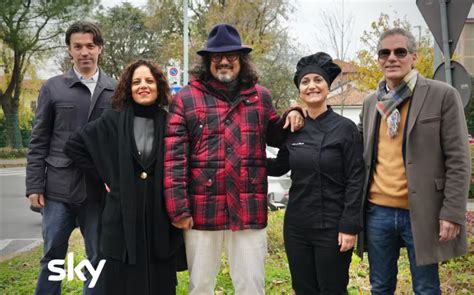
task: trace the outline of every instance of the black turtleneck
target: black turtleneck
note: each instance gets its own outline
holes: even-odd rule
[[[143,105],[139,104],[134,101],[133,100],[132,104],[134,111],[134,116],[146,118],[153,118],[157,112],[159,108],[160,108],[158,104],[154,103],[153,105]]]
[[[158,112],[159,107],[158,104],[149,105],[147,106],[138,104],[135,102],[133,102],[134,118],[133,128],[135,141],[138,154],[141,159],[146,162],[150,156],[153,149],[154,135],[154,120],[155,116]]]

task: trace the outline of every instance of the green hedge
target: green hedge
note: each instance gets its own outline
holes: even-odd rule
[[[7,134],[5,124],[5,120],[3,116],[1,119],[0,117],[0,148],[5,147],[7,144]]]
[[[20,125],[20,131],[22,139],[22,144],[24,148],[27,148],[29,144],[30,139],[32,130],[32,122],[28,122],[30,123],[26,124],[27,127],[23,127],[23,129]],[[5,118],[3,117],[1,118],[0,119],[0,148],[4,148],[8,147],[7,144],[8,143],[7,132],[5,125]]]
[[[13,149],[9,147],[4,147],[0,148],[0,159],[6,159],[25,158],[27,155],[27,148],[17,149]]]

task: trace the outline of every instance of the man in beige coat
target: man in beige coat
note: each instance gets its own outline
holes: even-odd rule
[[[416,42],[412,34],[397,27],[382,34],[378,44],[378,61],[385,78],[380,84],[378,91],[365,99],[360,117],[360,130],[363,134],[364,150],[367,173],[364,197],[365,235],[359,239],[359,250],[368,249],[372,294],[393,294],[396,288],[397,268],[400,247],[406,246],[410,262],[414,294],[441,294],[438,270],[438,262],[465,254],[467,250],[465,223],[466,204],[471,171],[467,129],[460,97],[457,91],[446,83],[423,78],[415,69],[416,59]]]

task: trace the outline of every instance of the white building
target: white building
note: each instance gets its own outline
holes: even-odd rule
[[[351,76],[354,77],[357,73],[355,66],[350,63],[338,60],[333,61],[340,66],[342,70],[341,74],[336,78],[332,85],[331,91],[328,97],[328,105],[330,105],[335,112],[350,119],[357,124],[359,123],[359,115],[361,111],[363,102],[365,98],[370,92],[361,90],[351,80]]]

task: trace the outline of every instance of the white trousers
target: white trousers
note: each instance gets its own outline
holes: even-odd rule
[[[216,277],[220,269],[222,250],[225,249],[230,269],[230,273],[235,291],[236,295],[261,295],[265,294],[265,277],[264,264],[267,253],[267,244],[266,229],[254,230],[253,229],[238,231],[223,230],[219,231],[204,231],[191,229],[184,231],[184,235],[189,273],[190,280],[189,285],[188,294],[193,295],[213,295],[216,281]]]

